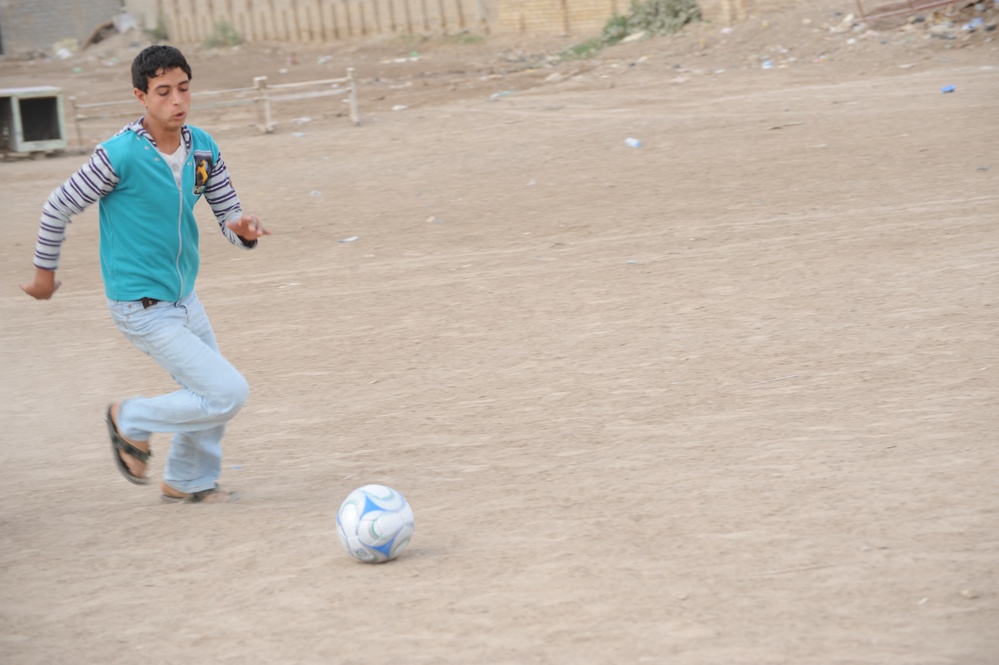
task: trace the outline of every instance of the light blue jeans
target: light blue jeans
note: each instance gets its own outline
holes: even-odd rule
[[[121,402],[117,416],[118,430],[124,437],[140,441],[147,441],[153,432],[174,432],[172,443],[165,465],[163,479],[170,486],[187,494],[214,487],[221,473],[222,451],[221,445],[226,423],[238,413],[248,398],[249,391],[247,382],[234,366],[220,354],[208,317],[196,294],[192,293],[176,303],[160,302],[144,310],[141,302],[108,300],[108,307],[114,323],[129,341],[170,373],[182,389],[155,397],[134,397]]]

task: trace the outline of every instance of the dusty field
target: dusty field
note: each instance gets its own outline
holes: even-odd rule
[[[0,294],[0,661],[6,664],[195,662],[273,664],[489,663],[984,664],[999,662],[999,490],[996,483],[999,146],[999,50],[988,32],[946,40],[894,25],[875,33],[831,33],[854,3],[821,0],[722,31],[702,24],[678,37],[621,45],[590,61],[544,63],[573,40],[389,43],[299,51],[277,45],[220,52],[189,48],[198,87],[223,87],[260,74],[304,80],[356,67],[362,83],[362,127],[316,101],[280,111],[278,133],[258,136],[245,109],[196,113],[191,122],[215,131],[246,207],[267,220],[275,234],[252,253],[236,252],[214,232],[205,233],[199,287],[225,352],[250,380],[252,400],[228,430],[225,481],[245,498],[225,507],[161,505],[156,490],[128,485],[114,470],[101,417],[107,401],[171,389],[170,379],[116,333],[105,310],[97,258],[96,209],[78,218],[63,249],[62,288],[49,303],[32,302],[16,286],[28,278],[40,204],[84,156],[0,162],[0,190],[6,203]],[[370,567],[349,559],[335,538],[335,510],[350,490],[369,481],[389,484],[408,496],[417,516],[412,548],[394,563]],[[128,97],[128,51],[93,60],[0,63],[4,85],[53,84],[92,100]],[[169,438],[154,438],[154,476]]]

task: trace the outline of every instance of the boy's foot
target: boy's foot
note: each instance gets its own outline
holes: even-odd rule
[[[161,497],[164,502],[173,503],[227,503],[236,501],[239,498],[237,493],[233,491],[224,490],[218,486],[189,494],[181,492],[165,483],[161,483]]]
[[[109,435],[116,464],[119,470],[126,479],[136,484],[147,484],[151,481],[146,475],[147,462],[151,455],[149,441],[138,441],[126,438],[120,432],[117,425],[117,419],[120,403],[116,402],[110,405],[107,410],[106,419]]]

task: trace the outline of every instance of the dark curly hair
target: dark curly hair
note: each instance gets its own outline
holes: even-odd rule
[[[189,79],[192,78],[192,71],[184,55],[175,47],[164,45],[153,45],[142,50],[134,59],[131,69],[133,86],[143,92],[148,92],[148,83],[150,78],[154,78],[178,67],[187,74]]]

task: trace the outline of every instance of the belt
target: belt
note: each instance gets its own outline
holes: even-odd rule
[[[144,297],[139,300],[143,307],[143,309],[147,309],[155,305],[160,302],[160,300]]]

